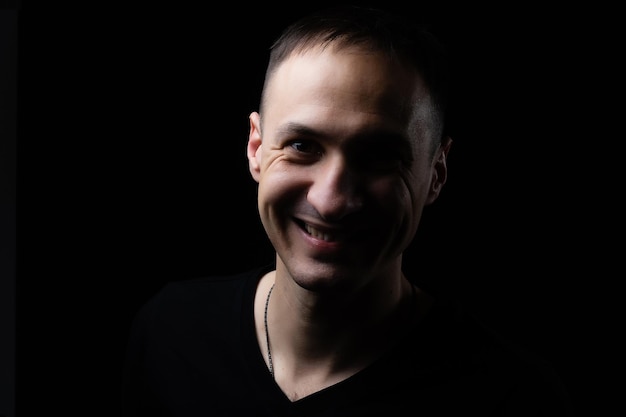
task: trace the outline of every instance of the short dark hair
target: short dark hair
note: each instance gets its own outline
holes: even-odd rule
[[[422,76],[425,82],[435,109],[434,122],[441,137],[443,133],[449,93],[449,73],[447,52],[444,46],[425,24],[419,24],[397,13],[378,8],[346,4],[323,9],[302,17],[288,26],[270,47],[270,53],[261,100],[261,110],[263,109],[267,84],[278,66],[295,51],[302,51],[314,46],[334,43],[340,46],[358,46],[384,52],[392,59],[398,59],[415,67]]]

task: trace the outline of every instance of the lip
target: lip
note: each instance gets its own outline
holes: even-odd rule
[[[344,247],[350,242],[354,240],[354,235],[344,227],[331,227],[320,225],[316,223],[307,222],[301,219],[296,219],[296,223],[303,234],[306,241],[318,249],[335,250]]]
[[[342,231],[334,229],[321,228],[318,226],[313,225],[309,223],[304,223],[302,226],[306,232],[314,238],[320,240],[327,242],[335,242],[340,241],[345,239],[345,235]]]

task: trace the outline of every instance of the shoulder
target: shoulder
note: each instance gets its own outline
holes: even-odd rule
[[[249,281],[255,279],[258,269],[230,275],[218,275],[194,278],[174,281],[170,281],[157,292],[151,301],[154,303],[171,303],[182,302],[187,303],[195,301],[206,300],[206,297],[215,298],[217,301],[226,296],[238,293],[245,285]]]
[[[562,381],[550,362],[518,341],[506,336],[487,325],[460,304],[443,302],[434,309],[426,325],[429,338],[428,348],[424,352],[430,361],[437,364],[432,370],[432,382],[446,388],[441,391],[463,399],[469,408],[493,410],[493,415],[513,415],[544,416],[572,416],[570,399]]]
[[[219,317],[225,320],[227,313],[239,314],[246,295],[253,291],[259,279],[269,267],[265,266],[230,275],[216,275],[175,281],[171,281],[165,285],[141,306],[135,316],[134,327],[140,327],[146,329],[157,327],[161,329],[182,330],[188,324],[203,323],[211,317]]]
[[[570,417],[574,415],[569,397],[559,377],[549,362],[537,354],[485,324],[460,303],[436,296],[436,302],[424,318],[409,336],[365,373],[359,391],[367,390],[372,398],[385,398],[379,402],[385,407],[391,404],[403,410],[411,408],[419,402],[421,414],[431,416],[478,415],[486,417],[540,416],[561,417]]]
[[[157,292],[151,301],[155,303],[203,301],[208,298],[213,299],[217,302],[228,302],[228,297],[241,293],[247,285],[255,285],[263,274],[271,267],[264,266],[241,272],[228,275],[216,275],[173,281],[169,282]]]

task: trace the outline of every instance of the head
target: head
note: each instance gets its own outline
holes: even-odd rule
[[[250,130],[247,151],[251,174],[258,183],[258,206],[262,222],[277,253],[277,269],[283,269],[302,286],[310,288],[344,285],[357,286],[400,273],[403,252],[415,236],[424,208],[436,200],[447,177],[446,160],[451,141],[443,135],[446,100],[445,65],[441,47],[425,29],[404,24],[399,18],[371,9],[342,7],[306,17],[288,27],[272,46],[259,111],[250,114]]]

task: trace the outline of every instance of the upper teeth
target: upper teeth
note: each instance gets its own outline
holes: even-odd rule
[[[318,239],[326,241],[330,241],[332,239],[331,235],[322,232],[318,230],[307,224],[305,224],[305,227],[306,231],[314,237]]]

